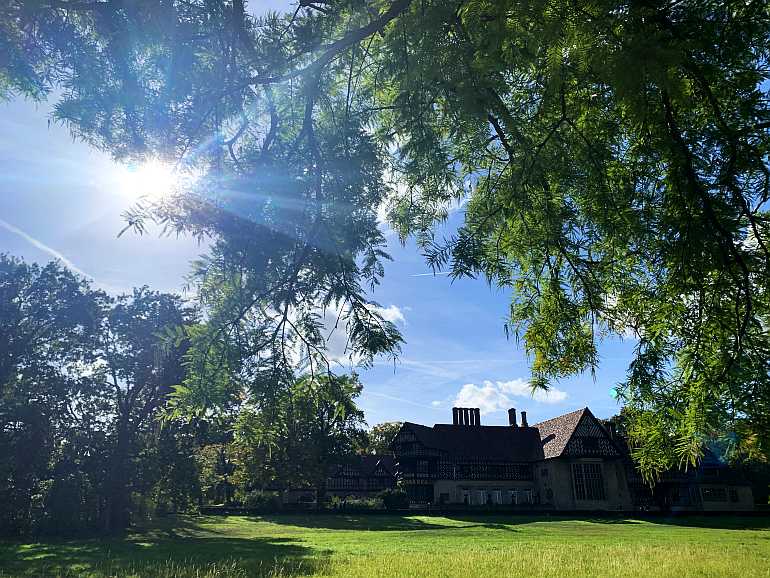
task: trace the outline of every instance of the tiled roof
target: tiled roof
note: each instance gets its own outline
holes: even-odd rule
[[[478,458],[511,462],[531,462],[543,459],[539,433],[534,427],[486,426],[478,426],[443,424],[436,424],[432,428],[407,422],[404,426],[411,430],[423,446],[445,452],[450,456]]]
[[[539,431],[544,457],[547,459],[561,456],[568,442],[578,425],[581,419],[585,414],[592,415],[587,407],[532,425]]]

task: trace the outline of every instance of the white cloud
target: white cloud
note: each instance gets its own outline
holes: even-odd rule
[[[509,399],[495,387],[492,383],[487,381],[480,387],[470,383],[463,385],[456,398],[454,404],[457,407],[475,407],[479,408],[482,415],[505,409],[508,405]]]
[[[526,397],[540,403],[546,403],[550,404],[562,402],[568,397],[567,393],[554,387],[547,391],[538,390],[533,393],[529,383],[522,379],[516,379],[505,382],[485,380],[481,386],[470,383],[463,385],[456,397],[454,403],[455,407],[478,407],[482,415],[511,408],[513,397]]]
[[[439,400],[433,400],[435,401],[431,401],[431,406],[435,407],[439,407],[442,406],[443,402]]]
[[[406,326],[406,320],[403,312],[410,309],[406,307],[402,309],[393,304],[386,308],[378,307],[373,309],[382,316],[384,320],[394,323],[400,323]]]
[[[522,379],[518,378],[513,380],[505,382],[496,382],[497,387],[504,393],[512,396],[521,397],[530,397],[538,402],[545,403],[559,403],[567,398],[567,392],[554,388],[547,390],[539,389],[533,392],[529,383]]]

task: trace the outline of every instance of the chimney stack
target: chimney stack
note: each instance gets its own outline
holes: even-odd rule
[[[474,408],[452,407],[453,425],[472,426],[481,426],[480,412],[480,408]]]
[[[517,423],[516,414],[516,409],[514,408],[509,408],[508,413],[509,425],[513,427],[518,427]]]
[[[524,427],[529,427],[528,424],[527,420],[526,411],[522,411],[521,414],[521,426]]]

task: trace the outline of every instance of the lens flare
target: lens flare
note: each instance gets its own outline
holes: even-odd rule
[[[174,167],[157,159],[151,159],[139,164],[126,167],[124,174],[124,187],[127,194],[134,197],[145,197],[160,198],[172,192],[178,183],[178,175]]]

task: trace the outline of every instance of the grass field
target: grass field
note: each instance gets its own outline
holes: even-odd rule
[[[174,519],[118,539],[61,541],[38,543],[0,542],[0,576],[52,576],[194,578],[265,576],[338,576],[463,577],[474,576],[569,577],[607,576],[630,577],[734,576],[739,577],[770,576],[770,518],[685,518],[641,520],[627,519],[577,519],[500,516],[405,517],[387,516],[281,516],[255,517],[207,517]]]

